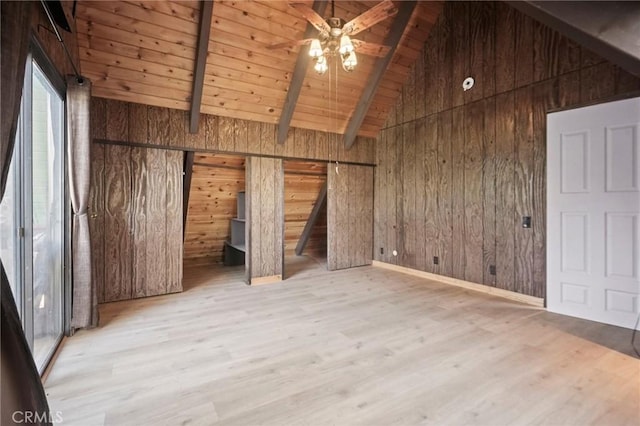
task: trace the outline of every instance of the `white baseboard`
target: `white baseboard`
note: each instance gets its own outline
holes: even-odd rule
[[[475,283],[418,270],[374,260],[373,259],[372,266],[378,267],[439,282],[459,287],[492,295],[509,299],[544,309],[544,299],[502,289]]]

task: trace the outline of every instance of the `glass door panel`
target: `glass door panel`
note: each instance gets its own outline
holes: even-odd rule
[[[63,236],[64,222],[64,184],[63,101],[34,62],[32,86],[31,202],[32,271],[33,281],[32,301],[33,317],[33,355],[38,368],[42,369],[57,345],[62,333],[63,320],[62,313],[64,242]]]

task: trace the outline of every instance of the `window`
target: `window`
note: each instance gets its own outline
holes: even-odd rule
[[[29,56],[25,74],[25,81],[17,135],[5,195],[0,206],[0,255],[7,274],[22,321],[25,333],[38,369],[42,372],[53,354],[62,336],[64,324],[65,266],[65,236],[67,228],[66,211],[67,206],[65,186],[64,100],[60,90],[55,88],[37,61]]]

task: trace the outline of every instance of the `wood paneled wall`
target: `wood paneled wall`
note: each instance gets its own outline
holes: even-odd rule
[[[237,192],[245,190],[245,157],[220,154],[199,153],[195,155],[193,168],[185,233],[184,250],[184,256],[185,264],[192,265],[214,264],[223,262],[224,241],[230,239],[231,219],[237,217]]]
[[[270,280],[277,280],[282,279],[283,269],[283,259],[284,215],[283,206],[284,182],[283,163],[282,159],[249,156],[246,163],[246,241],[247,245],[246,264],[247,278],[250,284],[262,282],[256,278],[266,278]]]
[[[285,256],[294,255],[296,246],[301,236],[321,189],[327,178],[327,163],[313,162],[306,162],[287,160],[284,164],[284,186],[285,196],[284,200],[285,228]],[[313,229],[310,237],[305,247],[304,253],[322,257],[326,256],[327,246],[326,203]]]
[[[374,167],[351,165],[340,165],[336,168],[332,163],[328,168],[328,197],[327,201],[328,245],[327,262],[329,270],[343,269],[371,264],[373,244]]]
[[[182,182],[183,152],[113,145],[92,144],[92,169],[89,207],[93,273],[100,303],[123,300],[182,291]]]
[[[180,110],[142,105],[93,97],[91,102],[93,135],[94,139],[145,145],[174,149],[254,155],[315,160],[323,160],[371,164],[375,164],[375,138],[358,137],[353,147],[345,151],[342,135],[295,128],[290,129],[288,138],[284,144],[277,144],[275,138],[276,124],[266,123],[201,114],[199,133],[193,134],[189,133],[188,112]]]
[[[545,296],[545,189],[546,111],[601,101],[640,90],[640,80],[550,29],[500,2],[447,2],[428,40],[399,101],[378,138],[377,157],[374,259],[540,297]],[[463,92],[461,83],[468,75],[476,79],[473,89]],[[524,229],[521,225],[522,216],[532,216],[532,228]]]

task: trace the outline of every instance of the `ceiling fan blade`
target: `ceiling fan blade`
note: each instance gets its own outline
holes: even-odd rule
[[[289,3],[289,5],[295,9],[310,23],[317,29],[322,32],[329,32],[331,28],[323,18],[310,7],[306,4],[302,3]]]
[[[314,39],[303,39],[301,40],[279,43],[267,46],[268,49],[272,49],[289,48],[293,48],[297,46],[306,45],[311,43]]]
[[[383,0],[383,1],[345,24],[343,28],[343,32],[348,35],[354,35],[388,18],[397,14],[398,10],[391,0]]]
[[[391,47],[388,46],[372,43],[367,42],[355,39],[350,39],[353,45],[356,52],[362,54],[379,57],[383,57],[387,55]]]

